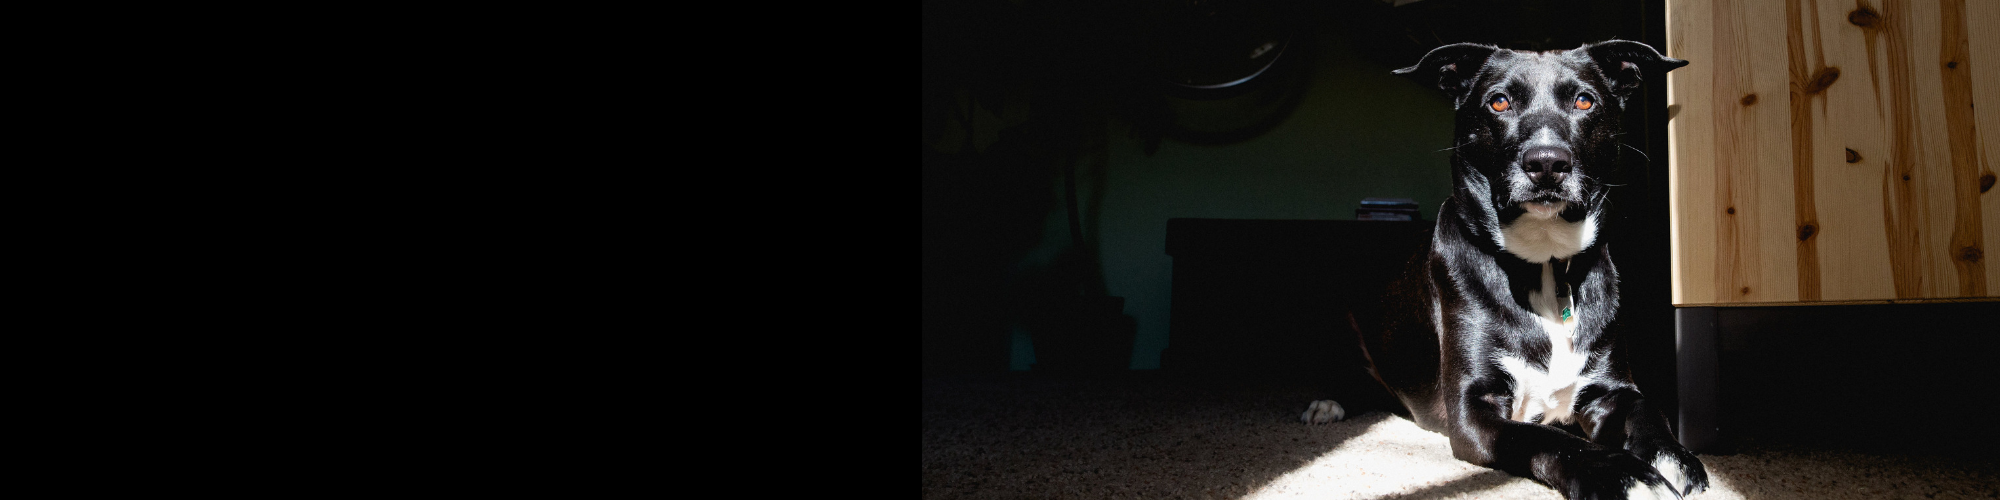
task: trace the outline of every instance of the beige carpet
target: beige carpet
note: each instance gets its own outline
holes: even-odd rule
[[[1018,374],[975,378],[926,378],[923,383],[923,497],[927,499],[984,498],[1091,498],[1556,499],[1561,495],[1537,482],[1454,460],[1444,437],[1385,413],[1368,413],[1331,425],[1307,426],[1296,421],[1305,404],[1316,397],[1313,390],[1198,386],[1146,374],[1111,378],[1066,378]],[[1703,455],[1713,487],[1693,499],[2000,498],[2000,468],[1993,462],[1903,454],[1894,455],[1747,444],[1734,455]]]

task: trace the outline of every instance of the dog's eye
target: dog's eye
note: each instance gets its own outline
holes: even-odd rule
[[[1489,102],[1489,106],[1493,111],[1500,112],[1506,111],[1510,106],[1510,101],[1505,95],[1495,95]]]
[[[1588,95],[1578,95],[1576,98],[1575,105],[1576,109],[1583,110],[1591,109],[1594,105],[1594,99]]]

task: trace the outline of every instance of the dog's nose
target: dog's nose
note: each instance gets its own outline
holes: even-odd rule
[[[1562,182],[1571,171],[1573,162],[1571,154],[1566,148],[1552,147],[1538,147],[1526,151],[1524,155],[1523,169],[1533,183],[1539,186],[1558,184]]]

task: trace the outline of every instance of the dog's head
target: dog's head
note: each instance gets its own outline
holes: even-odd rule
[[[1485,45],[1459,44],[1436,48],[1415,65],[1395,71],[1446,91],[1453,99],[1456,116],[1453,163],[1458,197],[1485,220],[1497,232],[1524,216],[1539,220],[1551,220],[1556,216],[1575,224],[1599,212],[1604,194],[1603,177],[1618,159],[1620,114],[1643,80],[1660,78],[1665,72],[1686,65],[1687,61],[1665,57],[1643,43],[1609,40],[1566,51],[1535,52],[1507,50]]]

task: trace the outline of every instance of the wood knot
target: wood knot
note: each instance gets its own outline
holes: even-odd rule
[[[1756,94],[1752,93],[1744,96],[1740,101],[1742,105],[1747,106],[1752,105],[1756,103],[1758,99]]]
[[[1815,73],[1802,90],[1808,95],[1821,93],[1835,82],[1840,77],[1840,71],[1838,67],[1824,67]]]
[[[1728,214],[1733,215],[1736,213],[1736,209],[1732,207],[1728,207],[1726,210],[1727,215]]]
[[[1980,177],[1980,193],[1984,194],[1990,190],[1995,184],[1996,179],[1994,174],[1989,172]]]
[[[1805,224],[1800,227],[1798,237],[1799,241],[1805,241],[1812,237],[1816,232],[1816,226],[1812,224]]]
[[[1739,291],[1744,295],[1748,295],[1751,293],[1751,289],[1748,287],[1744,287]]]
[[[1878,29],[1881,22],[1881,15],[1869,7],[1864,5],[1849,14],[1848,19],[1850,23],[1868,30]]]
[[[1959,253],[1959,259],[1968,263],[1978,263],[1983,257],[1983,252],[1978,246],[1968,246],[1961,249]]]
[[[1951,61],[1946,64],[1946,68],[1955,69],[1958,65],[1959,64],[1955,61]]]
[[[1846,148],[1845,151],[1845,158],[1847,163],[1857,163],[1861,161],[1861,157],[1857,152],[1850,148]]]

